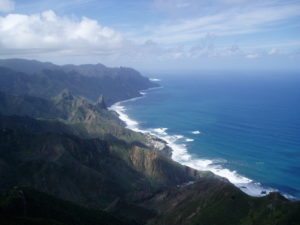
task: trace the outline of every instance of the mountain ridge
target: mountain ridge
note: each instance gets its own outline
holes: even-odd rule
[[[0,60],[0,91],[6,92],[11,94],[22,95],[26,94],[38,97],[49,98],[56,96],[65,89],[69,89],[73,93],[87,98],[95,102],[99,96],[103,95],[108,106],[119,101],[135,97],[141,96],[140,91],[143,90],[160,86],[156,83],[153,83],[147,78],[143,76],[137,71],[133,69],[124,67],[114,68],[102,67],[105,69],[99,69],[99,64],[78,66],[72,65],[72,69],[65,69],[69,66],[60,66],[50,63],[42,63],[36,60],[14,59],[10,59],[6,60]],[[93,75],[88,75],[91,70],[93,70]],[[17,65],[15,65],[15,61],[17,61]]]

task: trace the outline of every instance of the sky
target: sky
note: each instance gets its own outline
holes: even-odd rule
[[[223,70],[247,69],[260,70],[284,70],[288,69],[300,71],[300,0],[125,0],[0,0],[0,58],[27,58],[53,62],[59,64],[71,63],[75,64],[94,63],[101,63],[111,66],[129,66],[144,71],[152,71]]]

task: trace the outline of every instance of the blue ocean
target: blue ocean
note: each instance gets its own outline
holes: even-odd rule
[[[124,120],[129,128],[139,131],[152,133],[167,141],[174,151],[172,158],[181,163],[202,170],[209,170],[228,179],[243,191],[253,196],[261,196],[273,191],[279,191],[286,196],[292,199],[300,199],[300,74],[293,72],[286,73],[282,72],[203,72],[176,75],[170,74],[156,75],[154,81],[159,83],[163,87],[143,92],[143,97],[134,99],[116,104],[112,108],[119,112],[120,118]]]

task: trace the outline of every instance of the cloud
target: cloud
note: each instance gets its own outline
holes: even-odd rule
[[[75,53],[86,51],[92,51],[109,52],[114,51],[123,46],[125,41],[120,33],[108,27],[103,26],[96,21],[85,17],[79,20],[67,17],[60,17],[50,10],[37,14],[28,15],[20,14],[9,14],[3,17],[0,17],[0,49],[4,52],[24,52],[35,51],[42,52],[57,51]]]
[[[193,62],[193,66],[197,65],[198,61],[209,59],[214,59],[237,58],[249,61],[256,61],[250,59],[282,55],[281,46],[270,45],[266,47],[259,47],[266,49],[246,49],[234,43],[219,45],[222,36],[240,32],[248,32],[267,21],[275,21],[282,18],[287,18],[296,11],[288,7],[282,7],[280,12],[272,8],[267,14],[265,8],[260,11],[249,11],[242,13],[235,11],[226,12],[179,20],[151,27],[146,31],[137,31],[136,35],[127,36],[112,28],[102,25],[99,21],[85,17],[79,18],[57,15],[54,11],[50,10],[34,14],[8,14],[0,17],[0,57],[22,57],[43,59],[61,63],[81,63],[100,62],[116,65],[149,65],[158,62],[165,66],[175,62]],[[184,1],[179,1],[176,7],[183,8],[191,7]],[[261,13],[265,16],[256,16]],[[276,15],[271,14],[276,11]],[[291,44],[300,44],[296,42]]]
[[[158,43],[166,45],[174,45],[198,41],[208,33],[213,33],[219,37],[226,36],[239,36],[244,35],[290,28],[294,26],[296,30],[300,25],[300,5],[298,1],[282,0],[269,0],[261,1],[255,0],[251,1],[243,0],[213,0],[209,1],[189,0],[154,0],[153,4],[158,11],[173,16],[170,18],[166,17],[161,23],[145,27],[144,32],[136,32],[136,40],[146,40],[150,39]],[[185,7],[178,7],[183,4]]]
[[[15,6],[15,5],[14,1],[10,0],[0,0],[0,12],[9,12],[14,10]]]

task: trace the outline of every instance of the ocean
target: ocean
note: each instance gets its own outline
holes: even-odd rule
[[[111,108],[119,113],[121,119],[125,121],[128,128],[142,132],[150,132],[167,141],[174,151],[172,158],[176,161],[200,170],[208,170],[226,178],[246,193],[253,196],[263,196],[272,191],[279,191],[290,199],[300,199],[300,73],[291,72],[204,72],[176,75],[157,75],[153,80],[163,87],[142,92],[143,97],[133,99],[115,104]]]

